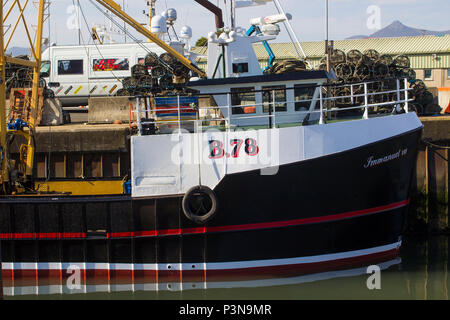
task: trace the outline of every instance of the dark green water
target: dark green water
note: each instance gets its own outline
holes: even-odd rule
[[[41,299],[68,300],[76,299],[89,300],[100,299],[104,300],[127,299],[166,300],[234,300],[238,299],[253,300],[315,300],[340,299],[351,300],[355,299],[374,300],[448,300],[450,283],[449,276],[449,236],[432,236],[425,238],[415,236],[405,237],[399,258],[378,264],[381,269],[379,280],[381,289],[368,290],[367,281],[372,274],[367,274],[367,265],[347,270],[334,271],[305,276],[247,281],[232,282],[196,283],[196,289],[192,289],[192,284],[184,290],[169,288],[165,285],[156,290],[151,288],[145,291],[141,288],[134,291],[123,287],[120,289],[116,288],[111,290],[124,290],[119,292],[106,292],[111,289],[99,288],[100,292],[77,293],[67,294],[33,294],[33,288],[22,289],[18,288],[10,289],[4,298],[8,300],[23,299],[30,299],[37,300]],[[86,291],[92,291],[96,289],[90,288]]]

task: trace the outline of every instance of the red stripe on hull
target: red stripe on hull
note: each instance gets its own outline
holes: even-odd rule
[[[135,270],[134,273],[135,283],[157,283],[158,281],[158,275],[156,270]]]
[[[359,217],[372,214],[379,213],[403,207],[409,205],[409,200],[403,201],[384,206],[332,215],[318,217],[281,221],[236,225],[177,229],[153,230],[146,231],[124,232],[106,234],[108,239],[109,238],[151,237],[173,235],[189,235],[220,232],[243,231],[297,226],[318,223],[330,222],[345,219]],[[88,235],[85,233],[13,233],[0,233],[0,239],[84,239]]]

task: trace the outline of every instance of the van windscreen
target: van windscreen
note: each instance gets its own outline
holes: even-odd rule
[[[46,74],[50,75],[51,67],[51,62],[49,61],[42,61],[41,66],[40,73],[42,74]]]

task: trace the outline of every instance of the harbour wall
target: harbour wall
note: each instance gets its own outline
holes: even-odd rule
[[[438,117],[425,117],[421,118],[424,128],[418,154],[415,174],[413,180],[411,202],[408,218],[407,232],[416,233],[450,233],[449,224],[449,159],[450,137],[450,116],[442,116]]]

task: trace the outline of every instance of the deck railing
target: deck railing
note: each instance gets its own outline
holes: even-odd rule
[[[301,88],[316,88],[312,97],[308,99],[296,100],[277,100],[277,93],[286,92],[296,88],[279,88],[247,91],[255,94],[260,93],[271,93],[271,101],[261,101],[256,103],[233,105],[232,100],[232,95],[247,92],[230,93],[232,92],[196,95],[196,97],[205,97],[226,95],[226,104],[218,106],[183,106],[180,101],[183,96],[178,95],[169,97],[176,98],[176,106],[168,108],[154,107],[150,96],[136,96],[134,109],[130,113],[130,123],[134,123],[138,127],[140,135],[146,134],[144,128],[149,127],[160,128],[166,125],[175,130],[190,128],[189,130],[201,130],[212,127],[228,130],[237,127],[242,120],[257,119],[267,119],[267,121],[262,120],[259,125],[266,125],[270,128],[276,128],[279,124],[277,120],[285,124],[289,121],[281,119],[303,115],[310,118],[314,115],[319,115],[315,123],[322,125],[327,123],[327,119],[335,118],[339,120],[350,120],[337,117],[336,114],[360,110],[361,115],[353,116],[351,120],[360,119],[369,119],[370,111],[376,108],[384,108],[384,112],[372,113],[377,116],[401,112],[410,112],[410,103],[415,100],[410,98],[409,79],[390,79],[338,85],[332,85],[324,84]],[[311,107],[306,110],[292,111],[277,111],[277,107],[281,106],[286,109],[299,103],[303,104],[309,103]],[[266,108],[268,112],[257,112],[237,114],[231,111],[237,108],[250,108],[257,110]],[[370,85],[381,84],[382,88],[386,81],[395,81],[395,87],[390,86],[385,90],[368,89]],[[157,117],[162,112],[177,114],[168,120]],[[196,109],[196,116],[183,117],[185,111],[192,108]],[[332,96],[332,92],[346,91],[350,94]],[[299,120],[294,120],[289,124],[303,124]]]

